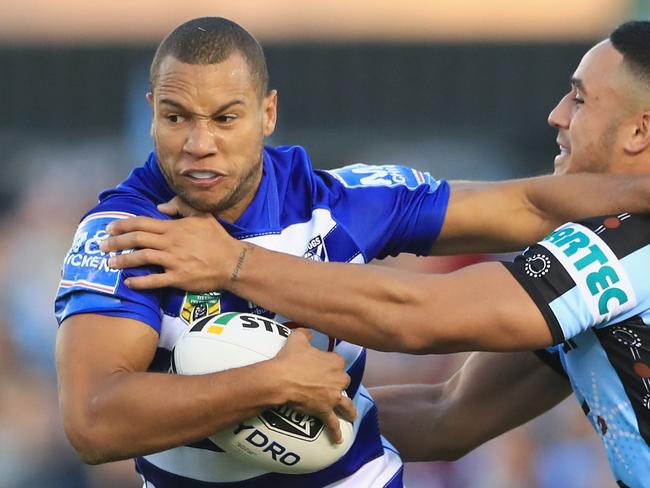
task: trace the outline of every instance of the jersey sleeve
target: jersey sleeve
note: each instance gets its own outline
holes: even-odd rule
[[[161,320],[160,291],[133,291],[123,284],[127,277],[147,274],[160,271],[153,267],[145,267],[116,270],[109,267],[107,263],[108,259],[113,253],[104,253],[99,248],[99,242],[107,236],[106,226],[113,221],[139,215],[161,218],[160,214],[139,202],[131,202],[118,199],[118,204],[100,205],[86,215],[79,224],[70,249],[64,259],[61,274],[61,278],[55,302],[55,314],[59,324],[69,316],[81,313],[93,313],[134,319],[146,323],[160,333]]]
[[[650,303],[650,288],[647,278],[647,268],[650,256],[650,217],[625,214],[614,216],[597,217],[576,223],[568,223],[555,230],[542,241],[528,248],[511,263],[503,263],[538,306],[550,329],[555,344],[571,338],[592,327],[603,327],[626,319],[646,309]]]
[[[560,356],[559,345],[555,345],[548,348],[533,351],[534,354],[544,363],[562,377],[566,380],[569,380],[568,376],[564,367]]]
[[[380,258],[405,252],[427,255],[440,232],[449,199],[449,187],[446,181],[437,181],[428,174],[408,167],[394,165],[376,166],[357,164],[321,173],[330,191],[330,203],[339,224],[344,226],[368,259]]]

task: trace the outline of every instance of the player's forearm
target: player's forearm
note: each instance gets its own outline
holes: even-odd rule
[[[62,409],[67,432],[71,441],[84,461],[93,464],[128,458],[160,451],[204,438],[227,426],[251,417],[263,408],[284,403],[283,393],[269,378],[273,377],[273,365],[267,361],[245,368],[235,369],[216,374],[193,376],[182,376],[158,373],[114,373],[90,393],[86,402],[77,402],[77,411],[70,411],[62,399]]]
[[[547,411],[569,395],[571,391],[570,383],[543,363],[530,351],[516,353],[500,354],[488,353],[474,353],[454,376],[444,383],[433,385],[391,385],[369,389],[378,407],[382,433],[396,446],[405,462],[425,461],[456,460],[488,441],[514,428]]]
[[[444,410],[444,406],[447,402],[444,398],[444,384],[428,385],[422,385],[390,385],[372,388],[369,390],[378,408],[381,432],[398,450],[403,461],[410,462],[429,461],[432,450],[431,445],[436,444],[444,447],[445,453],[435,453],[434,458],[438,460],[454,458],[452,454],[460,449],[455,445],[463,440],[462,432],[453,432],[451,436],[441,430],[438,412]],[[435,442],[442,436],[442,442]]]
[[[378,350],[407,352],[421,354],[479,350],[514,351],[548,346],[552,343],[550,331],[539,310],[527,294],[500,263],[485,263],[444,275],[411,273],[372,265],[362,266],[338,263],[320,263],[252,247],[235,267],[236,280],[229,285],[234,292],[266,308],[272,309],[304,325],[314,328],[332,336]]]
[[[303,325],[312,327],[335,337],[380,350],[399,350],[404,348],[398,335],[399,314],[417,299],[409,292],[413,287],[395,281],[387,274],[388,270],[373,266],[344,265],[340,263],[323,264],[248,245],[242,245],[242,253],[226,286],[230,290],[265,308],[271,309]]]
[[[548,176],[501,182],[478,183],[474,182],[451,182],[452,189],[448,209],[440,235],[431,252],[438,255],[484,252],[497,252],[516,251],[542,238],[556,227],[569,221],[591,216],[622,212],[647,212],[650,208],[650,177],[639,175],[609,175],[582,174],[578,175]]]
[[[546,234],[558,226],[572,220],[599,215],[621,212],[647,212],[650,208],[650,177],[642,175],[580,174],[531,179],[527,191],[527,198],[531,205],[542,216]]]

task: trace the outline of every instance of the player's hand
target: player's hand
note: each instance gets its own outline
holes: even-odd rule
[[[167,287],[173,287],[195,292],[202,292],[225,288],[231,272],[245,244],[229,236],[215,218],[207,213],[174,220],[162,220],[145,217],[136,217],[114,221],[106,228],[110,236],[100,242],[100,249],[104,252],[134,250],[130,252],[113,256],[107,262],[112,268],[119,269],[146,266],[160,266],[164,272],[128,278],[124,283],[132,289],[145,289]]]
[[[311,335],[307,329],[295,329],[289,336],[286,344],[275,358],[279,365],[282,376],[290,396],[289,404],[298,410],[322,420],[332,441],[340,444],[343,440],[339,420],[339,416],[351,422],[356,418],[357,413],[352,400],[343,394],[343,390],[350,384],[350,378],[344,368],[345,364],[341,356],[333,352],[323,352],[311,346],[309,342]]]

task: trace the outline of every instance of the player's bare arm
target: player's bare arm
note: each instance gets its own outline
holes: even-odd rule
[[[433,385],[393,385],[371,388],[370,391],[377,404],[382,432],[400,452],[404,460],[409,462],[447,460],[456,460],[487,441],[524,423],[548,410],[567,397],[572,392],[570,382],[551,369],[532,353],[527,351],[515,353],[473,353],[461,369],[446,382]]]
[[[499,182],[451,182],[450,200],[441,232],[430,253],[438,255],[472,253],[516,251],[527,245],[538,240],[564,222],[586,217],[623,211],[636,212],[648,211],[648,200],[650,188],[648,176],[619,175],[573,174],[574,175],[548,176]]]
[[[145,248],[112,258],[110,264],[118,268],[138,266],[153,262],[165,268],[165,272],[129,279],[127,285],[136,288],[153,288],[169,286],[171,282],[190,289],[226,289],[304,324],[336,337],[380,350],[394,350],[419,353],[448,352],[467,350],[492,350],[507,351],[537,348],[552,344],[550,331],[540,311],[526,292],[500,263],[484,263],[445,275],[429,275],[405,272],[377,266],[360,266],[336,263],[319,263],[270,251],[233,239],[209,216],[201,216],[172,221],[161,221],[144,217],[120,220],[110,227],[109,232],[117,234],[101,244],[104,251],[128,248]],[[440,313],[441,310],[454,310],[454,313]],[[189,232],[194,232],[194,239],[187,238]]]
[[[157,334],[151,327],[133,320],[92,314],[72,315],[62,324],[58,334],[56,351],[61,412],[66,433],[83,460],[93,464],[127,458],[159,451],[202,439],[227,426],[250,417],[267,407],[290,403],[299,409],[322,418],[336,439],[341,437],[335,411],[348,418],[355,415],[349,399],[339,395],[350,379],[343,370],[343,361],[337,354],[320,352],[309,345],[307,332],[301,331],[291,334],[285,347],[276,358],[249,366],[208,375],[188,376],[146,372],[156,350]]]

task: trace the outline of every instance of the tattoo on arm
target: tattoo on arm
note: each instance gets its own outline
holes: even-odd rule
[[[239,273],[242,268],[248,252],[250,251],[252,252],[255,246],[249,243],[246,243],[239,256],[230,277],[231,286],[231,290],[234,291],[238,277]]]

